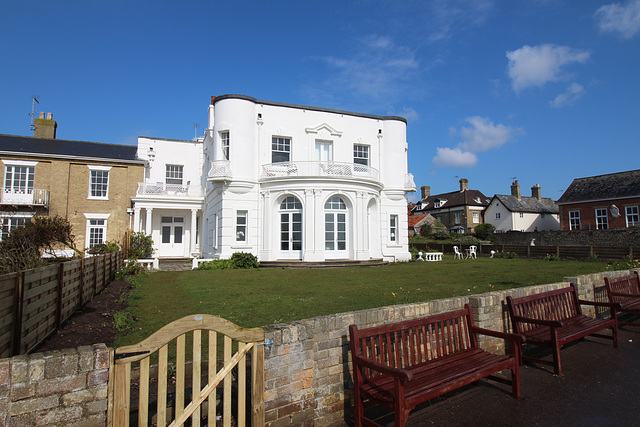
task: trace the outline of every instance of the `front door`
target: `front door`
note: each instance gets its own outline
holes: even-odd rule
[[[161,219],[161,249],[160,253],[164,256],[173,257],[171,256],[180,257],[184,256],[184,217],[179,217],[163,216]]]
[[[287,196],[280,205],[279,244],[280,252],[279,259],[302,259],[302,243],[303,239],[302,216],[302,205],[296,197],[292,196]]]
[[[347,245],[347,212],[346,205],[340,197],[334,196],[329,199],[325,205],[325,259],[344,259],[348,258]]]

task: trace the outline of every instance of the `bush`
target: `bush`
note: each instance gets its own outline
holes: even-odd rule
[[[417,259],[419,254],[420,250],[416,248],[410,248],[409,251],[411,254],[411,259]]]
[[[213,260],[199,264],[196,270],[219,270],[230,269],[234,267],[230,259],[217,259]]]
[[[87,251],[88,253],[93,254],[102,254],[120,251],[120,247],[118,243],[114,242],[107,242],[105,243],[101,243],[94,246]]]
[[[431,237],[436,240],[448,240],[450,237],[449,233],[448,233],[445,231],[438,231],[434,233],[433,234]]]
[[[250,253],[240,252],[234,252],[231,257],[231,261],[233,265],[233,268],[245,269],[252,268],[259,268],[259,263],[256,256]]]
[[[147,259],[152,257],[153,251],[153,241],[151,236],[147,235],[143,232],[132,232],[129,238],[129,245],[127,257],[130,259]]]
[[[481,224],[477,225],[474,229],[474,236],[480,240],[487,240],[491,237],[490,236],[494,234],[495,230],[495,226],[491,224],[485,223],[486,224]]]
[[[146,274],[148,271],[145,265],[137,263],[133,260],[129,260],[126,265],[117,271],[115,275],[116,279],[120,279],[129,276],[133,276],[141,274]]]
[[[429,224],[424,223],[420,228],[420,235],[424,237],[427,237],[431,235],[432,233],[432,226]]]

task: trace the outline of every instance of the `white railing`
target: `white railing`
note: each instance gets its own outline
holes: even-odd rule
[[[417,191],[416,184],[415,186],[414,178],[413,174],[409,173],[405,175],[405,190],[408,191]]]
[[[208,178],[215,179],[220,179],[231,178],[232,174],[229,160],[219,160],[217,161],[211,161],[211,165],[210,169],[208,173]]]
[[[267,164],[262,166],[262,171],[261,178],[300,177],[323,177],[346,178],[361,178],[379,181],[379,172],[375,169],[366,165],[352,163],[332,162],[303,161],[301,162],[288,162]]]
[[[201,185],[193,185],[189,184],[185,185],[171,184],[166,184],[162,182],[152,183],[145,183],[138,183],[137,196],[156,196],[187,197],[199,197],[203,196],[203,191]]]
[[[33,205],[48,206],[49,198],[49,190],[41,189],[26,189],[22,190],[10,188],[0,188],[0,204],[7,205]]]

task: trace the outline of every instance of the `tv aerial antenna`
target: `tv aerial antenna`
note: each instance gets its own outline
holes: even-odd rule
[[[198,136],[197,133],[198,124],[196,123],[194,123],[194,140],[196,140]]]
[[[37,96],[32,96],[32,109],[30,114],[29,115],[31,118],[31,127],[30,125],[31,131],[34,131],[35,129],[34,121],[35,113],[35,106],[36,102],[38,104],[40,103]]]

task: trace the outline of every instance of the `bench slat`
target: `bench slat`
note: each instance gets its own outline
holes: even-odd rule
[[[613,303],[618,303],[620,307],[614,307],[613,312],[614,317],[618,318],[618,313],[621,312],[633,314],[640,314],[640,279],[637,271],[633,271],[632,274],[614,278],[605,277],[605,284],[609,301]],[[619,321],[620,324],[636,326],[640,326],[640,323],[636,322]]]

